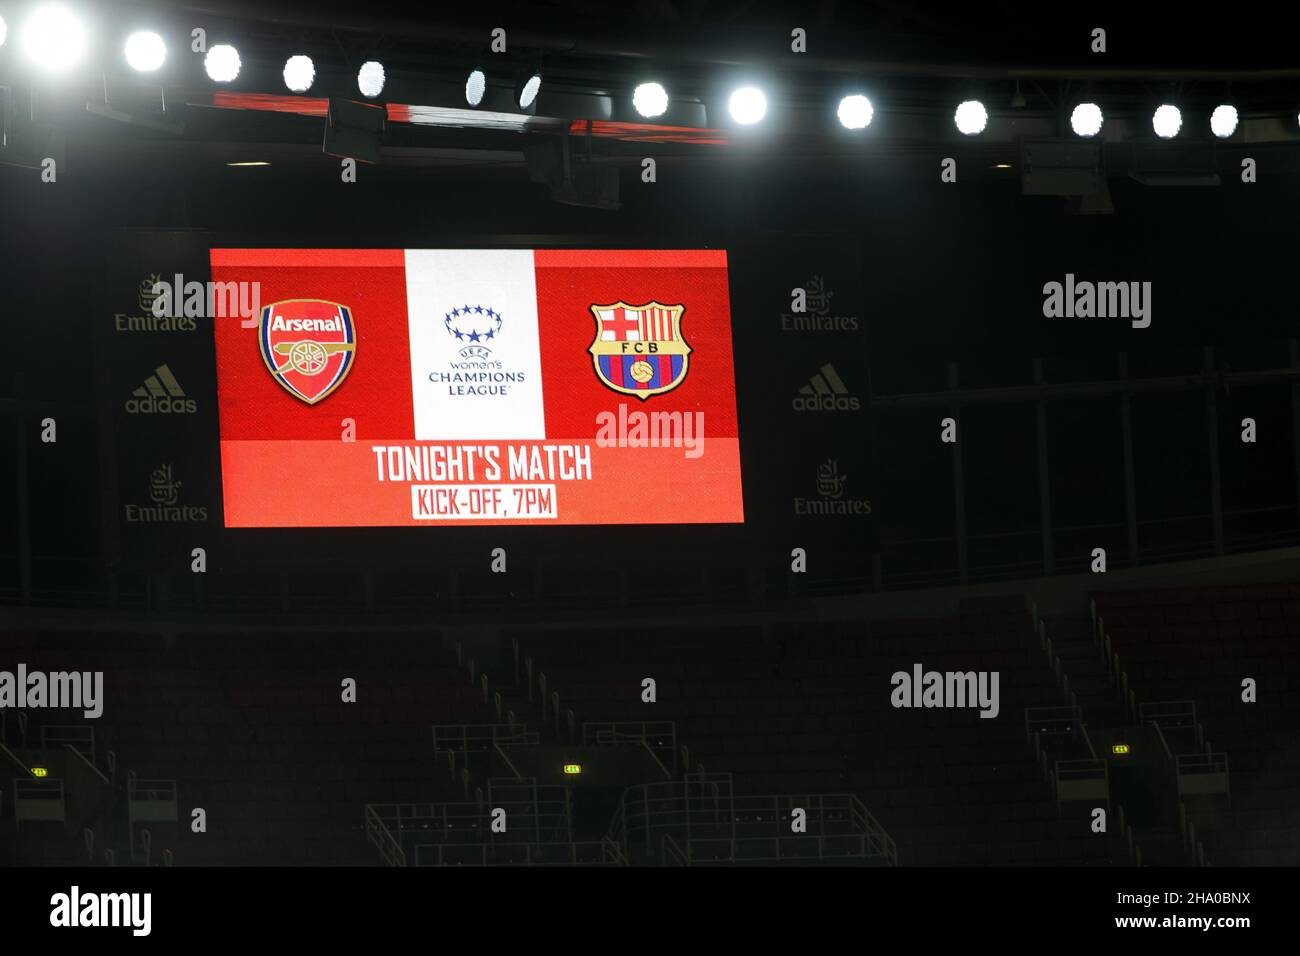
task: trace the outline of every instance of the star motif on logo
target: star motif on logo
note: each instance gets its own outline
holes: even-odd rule
[[[501,314],[491,307],[465,304],[459,307],[454,307],[444,314],[444,327],[459,341],[468,340],[472,342],[490,341],[500,334],[503,322]],[[487,328],[483,327],[485,322],[479,316],[487,317]],[[464,326],[459,323],[467,319]]]

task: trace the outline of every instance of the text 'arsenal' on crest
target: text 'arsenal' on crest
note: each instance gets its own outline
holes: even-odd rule
[[[340,386],[354,365],[356,341],[351,308],[335,302],[311,299],[293,299],[270,304],[262,310],[259,326],[259,345],[265,364],[277,382],[293,396],[310,405],[320,402]]]

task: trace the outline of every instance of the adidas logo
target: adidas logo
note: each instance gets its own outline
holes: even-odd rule
[[[828,363],[822,366],[818,374],[812,377],[808,385],[801,387],[798,394],[792,401],[792,408],[798,412],[858,411],[861,406],[860,400],[851,394],[831,364]]]
[[[198,408],[195,401],[187,398],[184,391],[166,364],[158,367],[142,386],[135,389],[132,393],[132,397],[125,402],[125,409],[128,414],[138,415],[145,414],[194,414]]]

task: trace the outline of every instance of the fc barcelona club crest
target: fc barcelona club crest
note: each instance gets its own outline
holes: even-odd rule
[[[296,299],[277,302],[263,308],[259,325],[259,339],[261,354],[268,369],[277,382],[293,396],[310,405],[320,402],[341,385],[353,366],[355,355],[355,331],[350,308],[337,303],[311,299]]]
[[[608,305],[594,305],[590,307],[596,322],[596,335],[590,347],[596,375],[602,383],[613,390],[645,400],[676,388],[686,377],[691,349],[681,334],[681,320],[685,310],[684,305],[665,305],[655,301],[637,307],[621,301]]]

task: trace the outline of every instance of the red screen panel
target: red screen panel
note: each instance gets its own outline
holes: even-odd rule
[[[257,303],[246,315],[218,316],[215,323],[225,521],[228,527],[376,526],[455,524],[619,524],[743,522],[726,255],[720,251],[638,250],[215,250],[211,253],[213,284],[248,283],[243,300]]]

